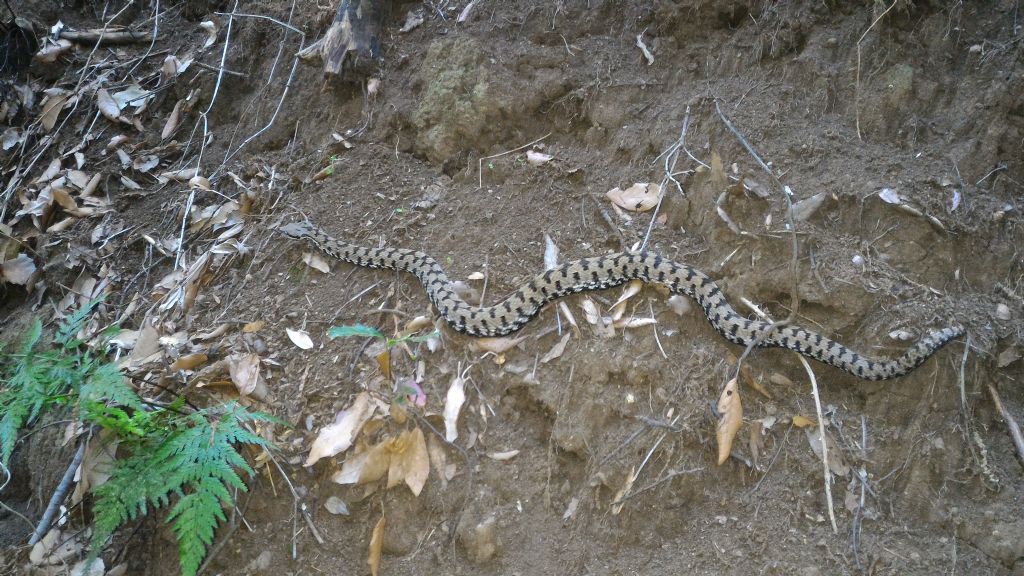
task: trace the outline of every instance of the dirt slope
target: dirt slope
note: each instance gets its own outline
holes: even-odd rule
[[[241,505],[246,520],[218,550],[209,574],[364,574],[372,529],[384,517],[382,574],[1024,574],[1023,468],[988,389],[993,386],[1010,412],[1024,420],[1021,361],[1023,322],[1024,47],[1018,3],[897,2],[893,5],[833,2],[593,2],[480,2],[457,24],[464,2],[396,3],[389,8],[377,92],[367,95],[364,82],[325,80],[316,64],[299,63],[277,113],[299,38],[269,20],[240,16],[232,24],[223,77],[196,65],[152,101],[143,133],[111,124],[86,154],[116,176],[119,166],[98,154],[111,135],[123,132],[160,157],[159,171],[195,165],[203,131],[199,114],[210,107],[200,172],[213,180],[217,193],[157,183],[152,174],[130,173],[144,188],[132,191],[112,177],[103,189],[127,233],[112,240],[114,258],[68,258],[89,243],[97,220],[31,238],[49,254],[44,301],[105,266],[116,277],[114,311],[156,291],[175,263],[141,238],[175,238],[188,201],[200,208],[222,206],[227,196],[243,203],[245,254],[211,271],[189,311],[139,306],[126,327],[139,327],[147,310],[167,333],[197,334],[231,323],[220,352],[248,350],[270,360],[266,396],[253,404],[293,424],[276,434],[283,466],[324,542],[318,543],[274,467],[266,467]],[[826,510],[822,464],[810,445],[817,429],[793,426],[793,416],[816,418],[807,373],[792,352],[755,350],[744,363],[771,398],[743,385],[744,424],[729,460],[717,466],[714,404],[741,351],[710,328],[698,308],[677,316],[664,293],[649,287],[629,301],[627,313],[659,322],[603,337],[584,320],[580,296],[568,298],[578,333],[549,306],[521,332],[526,340],[501,356],[475,351],[472,340],[444,328],[441,349],[392,354],[396,379],[418,376],[429,414],[441,414],[451,380],[470,367],[457,448],[440,442],[421,419],[383,418],[363,442],[420,426],[449,469],[433,467],[419,497],[403,486],[342,486],[330,480],[350,453],[301,467],[317,431],[365,389],[395,399],[362,339],[327,340],[328,326],[363,323],[391,333],[417,315],[434,313],[413,277],[331,263],[328,275],[306,266],[302,247],[275,234],[274,226],[308,217],[341,239],[419,249],[436,257],[456,279],[486,273],[469,284],[491,304],[544,267],[544,234],[550,235],[565,260],[630,248],[645,239],[653,213],[620,213],[604,195],[612,187],[664,180],[666,155],[685,134],[648,247],[711,274],[740,313],[755,317],[743,297],[777,319],[788,316],[794,283],[801,299],[796,322],[871,356],[892,356],[929,330],[960,322],[970,331],[970,350],[960,338],[906,378],[873,384],[813,362],[831,440],[836,533]],[[163,13],[156,49],[218,67],[228,19],[214,3],[188,2]],[[135,573],[176,574],[174,538],[158,520],[146,520],[114,545]],[[331,22],[333,7],[270,1],[241,3],[236,11],[289,22],[313,39]],[[18,497],[36,517],[70,456],[26,461]],[[28,3],[34,19],[98,25],[93,10]],[[5,293],[6,336],[16,334],[36,297],[11,286]],[[194,89],[199,95],[168,150],[159,132],[177,102]],[[799,245],[797,277],[791,272],[792,242],[781,183],[792,192]],[[212,235],[185,234],[186,264],[210,248]],[[307,330],[317,346],[304,352],[288,341],[285,328]],[[219,43],[199,53],[206,18],[218,21]],[[74,78],[88,54],[83,52],[47,76]],[[736,137],[739,132],[779,177],[768,177]],[[346,501],[350,515],[331,515],[323,505],[332,496]],[[526,160],[527,144],[554,159],[537,167]],[[146,44],[111,52],[122,61],[144,54]],[[619,299],[619,290],[594,295],[603,310]],[[541,362],[563,337],[571,334],[561,356]],[[266,321],[256,334],[238,334],[238,325]],[[135,8],[123,18],[149,19],[151,8]],[[410,10],[424,22],[400,33]],[[31,446],[46,451],[60,435]],[[735,228],[716,213],[716,200]]]

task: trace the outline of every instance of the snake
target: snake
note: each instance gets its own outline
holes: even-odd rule
[[[876,381],[904,376],[918,367],[950,341],[964,333],[964,327],[957,325],[931,331],[894,359],[876,359],[856,352],[830,338],[801,327],[746,318],[736,312],[726,300],[722,291],[710,277],[692,266],[671,261],[652,251],[624,252],[578,259],[544,271],[518,287],[515,292],[491,306],[473,306],[456,293],[452,280],[434,258],[420,251],[391,247],[369,248],[338,240],[311,222],[303,221],[280,226],[279,231],[286,237],[307,242],[327,256],[361,267],[391,269],[410,273],[418,279],[438,313],[453,330],[476,337],[499,337],[514,333],[536,316],[545,304],[573,293],[606,289],[634,280],[665,285],[672,293],[686,295],[700,306],[712,327],[727,340],[735,344],[760,348],[784,348],[840,369],[863,380]]]

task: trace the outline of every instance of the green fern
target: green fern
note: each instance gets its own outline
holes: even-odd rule
[[[116,460],[109,480],[94,492],[94,525],[90,557],[94,559],[121,524],[173,503],[167,517],[178,540],[182,574],[194,576],[213,539],[217,525],[225,520],[224,507],[233,505],[232,489],[247,490],[238,470],[251,476],[254,472],[235,447],[244,444],[267,447],[267,441],[246,429],[247,424],[259,421],[279,422],[269,416],[246,410],[235,402],[182,415],[185,399],[178,397],[168,408],[147,408],[115,364],[93,355],[75,338],[99,299],[68,316],[58,328],[51,345],[41,347],[42,325],[37,319],[30,327],[20,348],[13,355],[0,349],[0,461],[6,466],[14,449],[18,431],[52,406],[63,404],[75,406],[82,422],[114,432],[120,440],[118,453],[125,456]]]
[[[182,575],[190,576],[195,574],[213,538],[216,526],[225,519],[223,507],[233,505],[230,488],[247,490],[236,469],[252,476],[253,470],[235,448],[236,444],[268,446],[263,438],[246,430],[244,425],[249,422],[274,420],[268,416],[246,410],[235,403],[209,409],[182,416],[170,417],[128,449],[131,454],[117,462],[109,480],[96,491],[95,523],[92,541],[93,556],[122,524],[147,513],[150,507],[163,507],[177,499],[167,518],[178,540]]]
[[[65,360],[56,354],[36,351],[36,346],[42,334],[42,323],[36,319],[31,325],[18,354],[0,357],[0,376],[3,384],[0,390],[0,462],[7,466],[19,431],[27,422],[36,418],[45,408],[61,399],[67,388],[67,383],[73,379],[73,362]]]

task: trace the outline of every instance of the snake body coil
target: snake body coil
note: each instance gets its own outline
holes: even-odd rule
[[[726,301],[721,290],[708,276],[691,266],[670,261],[653,252],[620,253],[577,260],[535,276],[502,301],[492,306],[478,307],[469,305],[456,294],[446,273],[434,258],[421,252],[406,249],[362,247],[339,241],[307,221],[283,226],[279,230],[288,237],[308,241],[328,256],[363,267],[393,269],[410,272],[418,278],[438,312],[453,329],[474,336],[502,336],[515,332],[536,315],[545,303],[572,293],[613,287],[634,279],[666,285],[674,293],[683,294],[698,302],[712,326],[729,341],[744,346],[759,339],[758,347],[778,347],[793,350],[805,356],[836,367],[865,380],[882,380],[904,375],[916,368],[952,339],[963,334],[963,327],[954,326],[931,332],[893,360],[878,360],[866,357],[824,336],[802,328],[790,326],[774,327],[769,335],[770,323],[740,317]]]

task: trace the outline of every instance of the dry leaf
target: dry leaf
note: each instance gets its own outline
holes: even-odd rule
[[[612,515],[618,515],[621,511],[624,505],[623,499],[630,491],[637,477],[637,471],[634,466],[627,477],[623,485],[616,493],[613,499],[613,504],[611,508]]]
[[[547,233],[544,234],[545,245],[544,258],[545,270],[551,270],[558,267],[559,253],[559,249]]]
[[[0,277],[7,282],[20,285],[26,285],[30,280],[36,271],[36,267],[32,258],[22,253],[13,259],[5,261],[0,266]]]
[[[71,96],[65,93],[54,95],[48,95],[42,105],[42,111],[40,115],[40,122],[45,132],[50,132],[55,125],[61,111]]]
[[[115,464],[115,456],[119,442],[117,436],[108,430],[103,429],[89,444],[81,464],[75,474],[76,485],[72,497],[72,504],[76,504],[82,501],[86,493],[94,490],[105,483],[109,479]]]
[[[200,23],[200,28],[207,32],[207,37],[203,45],[203,49],[209,48],[216,41],[218,30],[216,24],[212,21],[208,20]]]
[[[487,456],[492,459],[498,461],[506,461],[511,459],[518,455],[520,451],[518,450],[510,450],[508,451],[487,453]]]
[[[256,389],[258,384],[261,379],[260,370],[260,357],[252,352],[247,354],[231,356],[228,360],[230,377],[241,395],[245,396],[253,393]]]
[[[804,428],[810,426],[814,426],[818,423],[814,420],[801,415],[797,415],[792,418],[793,425],[799,428]]]
[[[625,287],[621,296],[611,307],[611,317],[613,322],[621,319],[624,314],[626,307],[626,301],[640,292],[643,287],[643,281],[639,280],[632,280]]]
[[[452,442],[458,438],[457,421],[462,406],[466,398],[464,389],[468,370],[462,372],[460,363],[458,374],[451,384],[447,392],[443,416],[445,427],[445,438],[448,442]]]
[[[179,357],[169,368],[173,371],[186,370],[191,370],[207,362],[208,360],[208,355],[204,353],[195,353]]]
[[[96,91],[97,105],[102,115],[112,121],[116,122],[121,120],[121,109],[118,104],[106,89],[102,88]]]
[[[533,166],[539,166],[544,164],[552,160],[553,156],[532,150],[526,152],[527,162]]]
[[[626,210],[640,212],[646,211],[655,207],[658,203],[661,196],[661,189],[660,185],[653,183],[637,183],[624,190],[617,187],[608,191],[606,195],[614,204]]]
[[[828,461],[829,468],[833,474],[842,477],[848,475],[851,469],[845,462],[842,452],[838,448],[836,441],[832,437],[826,429],[825,438],[827,443]],[[819,459],[822,457],[822,447],[819,427],[809,427],[804,430],[812,450]]]
[[[563,335],[560,341],[553,346],[540,360],[541,363],[547,363],[561,356],[564,352],[566,346],[571,337],[570,332]]]
[[[141,364],[155,356],[162,355],[162,350],[159,344],[159,334],[157,330],[147,322],[140,330],[131,354],[128,360],[134,365]]]
[[[370,394],[364,391],[359,394],[350,407],[338,413],[333,423],[322,428],[313,443],[309,455],[304,464],[305,468],[311,466],[321,458],[333,456],[348,449],[364,425],[374,412],[374,407],[370,402]]]
[[[733,441],[742,423],[742,407],[737,380],[734,378],[728,382],[719,399],[717,406],[719,417],[716,433],[718,449],[718,465],[723,464],[728,458],[731,451]]]
[[[382,478],[389,471],[391,455],[391,447],[394,442],[394,438],[388,438],[358,454],[347,459],[344,463],[341,470],[332,475],[332,481],[341,484],[364,484],[374,482]]]
[[[415,428],[402,434],[392,445],[392,452],[388,475],[387,485],[389,489],[403,480],[415,496],[419,495],[429,475],[430,465],[428,452],[424,435],[420,428]]]
[[[321,272],[326,274],[330,272],[330,267],[326,260],[318,253],[304,252],[302,258],[303,261],[309,266]]]
[[[286,328],[287,335],[291,342],[301,349],[308,350],[313,348],[314,344],[309,335],[304,331],[298,330],[294,330]]]
[[[161,132],[161,140],[165,140],[171,136],[177,129],[181,119],[182,109],[186,101],[184,100],[178,100],[169,115]]]
[[[479,351],[488,352],[492,352],[496,354],[501,354],[513,348],[526,339],[525,335],[520,337],[484,337],[474,339],[471,345]]]
[[[375,357],[379,369],[384,378],[389,381],[393,380],[390,362],[390,350],[385,348],[383,352],[379,353]]]
[[[369,550],[367,560],[370,570],[371,576],[378,576],[380,566],[382,549],[383,545],[384,529],[386,522],[383,515],[374,527],[369,546]]]

